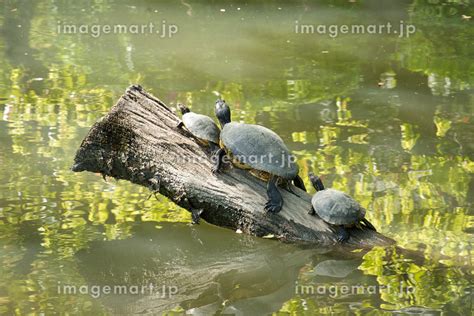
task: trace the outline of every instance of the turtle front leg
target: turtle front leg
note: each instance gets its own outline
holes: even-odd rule
[[[268,199],[265,205],[264,210],[268,212],[274,213],[278,213],[282,208],[283,204],[283,200],[281,195],[276,185],[277,178],[276,176],[272,176],[268,182],[267,187],[267,193]]]
[[[346,242],[349,239],[350,235],[346,228],[342,225],[339,225],[336,232],[337,240],[340,243]]]
[[[184,126],[183,120],[182,122],[180,119],[176,126],[178,129],[185,127]]]
[[[309,215],[315,216],[316,214],[316,212],[313,206],[311,206],[311,208],[308,212]]]
[[[211,169],[212,173],[216,174],[217,173],[220,171],[222,165],[222,161],[225,154],[225,150],[222,148],[218,149],[213,156],[214,165],[213,166]]]

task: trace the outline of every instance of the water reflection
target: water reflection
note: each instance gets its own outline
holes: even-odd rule
[[[148,285],[152,282],[160,291],[154,296],[121,295],[105,297],[103,303],[115,313],[158,313],[178,307],[185,310],[192,310],[195,315],[201,313],[205,310],[210,313],[232,309],[249,314],[271,313],[294,294],[294,283],[298,275],[299,268],[305,264],[314,253],[310,250],[299,250],[291,246],[253,238],[215,229],[206,225],[197,229],[182,225],[167,224],[157,231],[152,225],[141,226],[130,239],[107,242],[95,242],[86,250],[78,253],[80,271],[89,285]],[[163,292],[163,287],[175,286],[177,290],[172,296]],[[246,300],[263,300],[264,304],[258,307],[253,304],[246,304]]]
[[[34,2],[10,1],[0,8],[0,159],[0,313],[59,312],[113,313],[122,310],[147,311],[172,310],[179,314],[187,310],[197,314],[239,311],[250,313],[317,313],[321,314],[394,310],[410,313],[426,311],[464,315],[470,307],[472,225],[474,136],[471,62],[473,29],[462,15],[471,16],[473,8],[460,1],[420,2],[367,1],[363,3],[342,1],[297,2],[290,5],[276,0],[262,4],[192,1],[166,5],[148,1],[92,1],[92,5],[44,0]],[[216,90],[230,103],[236,120],[265,125],[278,132],[295,153],[304,176],[310,170],[322,175],[327,185],[350,193],[368,209],[368,219],[407,250],[378,248],[366,253],[344,254],[316,249],[305,249],[241,236],[209,226],[189,227],[190,215],[162,197],[148,199],[148,190],[124,182],[104,181],[96,174],[73,174],[69,170],[75,151],[91,125],[104,114],[130,83],[138,82],[168,103],[186,102],[196,111],[211,115]],[[416,25],[418,31],[407,40],[388,36],[349,35],[336,38],[302,36],[291,33],[295,20],[336,24],[363,21],[405,20]],[[179,24],[180,31],[174,38],[166,41],[128,34],[109,35],[96,39],[89,36],[57,36],[54,31],[58,20],[74,23],[162,21]],[[166,303],[149,297],[113,296],[97,299],[87,295],[57,295],[57,283],[78,285],[177,280],[184,291]],[[385,292],[378,295],[329,296],[297,294],[295,285],[408,285],[416,287],[415,293]]]

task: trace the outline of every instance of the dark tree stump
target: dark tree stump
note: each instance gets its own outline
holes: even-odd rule
[[[105,117],[95,123],[82,143],[76,155],[73,171],[88,171],[132,182],[149,188],[166,196],[182,207],[190,211],[203,209],[202,218],[211,224],[241,231],[248,234],[258,236],[274,235],[278,239],[286,241],[312,243],[328,246],[336,243],[336,237],[333,229],[321,219],[307,214],[310,207],[310,195],[294,187],[300,198],[284,190],[280,190],[285,202],[282,212],[275,214],[266,214],[263,209],[266,198],[266,184],[245,171],[228,166],[217,176],[211,173],[211,162],[209,149],[199,146],[185,130],[177,128],[179,118],[162,102],[138,86],[134,85],[130,87]],[[366,248],[371,246],[394,244],[393,240],[371,230],[352,229],[350,238],[346,245]]]

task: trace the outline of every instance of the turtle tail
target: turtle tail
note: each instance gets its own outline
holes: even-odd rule
[[[375,227],[366,219],[364,217],[361,221],[367,228],[372,230],[375,231],[376,231]]]
[[[293,180],[294,185],[304,191],[307,192],[307,190],[306,189],[303,181],[302,178],[297,175]]]

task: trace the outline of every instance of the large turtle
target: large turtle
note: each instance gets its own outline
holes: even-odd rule
[[[220,170],[223,158],[226,153],[231,157],[234,165],[239,168],[247,169],[255,176],[267,182],[267,193],[268,199],[265,205],[264,209],[269,212],[276,213],[280,211],[283,205],[283,199],[277,187],[278,184],[284,184],[290,192],[294,193],[291,189],[290,182],[293,181],[296,187],[306,191],[303,181],[298,175],[299,169],[295,159],[286,146],[281,138],[274,132],[269,129],[262,126],[242,123],[231,122],[231,115],[230,108],[223,99],[216,100],[215,113],[221,125],[221,148],[216,152],[215,159],[215,164],[212,170],[215,173]]]
[[[325,189],[325,188],[320,178],[309,172],[309,177],[312,184],[317,191],[311,199],[312,206],[309,214],[314,215],[316,214],[327,223],[338,226],[337,233],[337,238],[338,242],[343,242],[348,240],[350,235],[346,228],[355,226],[361,228],[362,224],[366,227],[372,230],[376,230],[372,224],[365,218],[365,214],[366,210],[356,201],[351,197],[345,193],[334,189]]]
[[[219,141],[220,131],[218,127],[214,121],[208,116],[191,112],[189,108],[182,104],[177,104],[182,114],[182,121],[179,122],[178,127],[184,126],[198,141],[202,145],[210,147],[212,151],[219,149]]]

